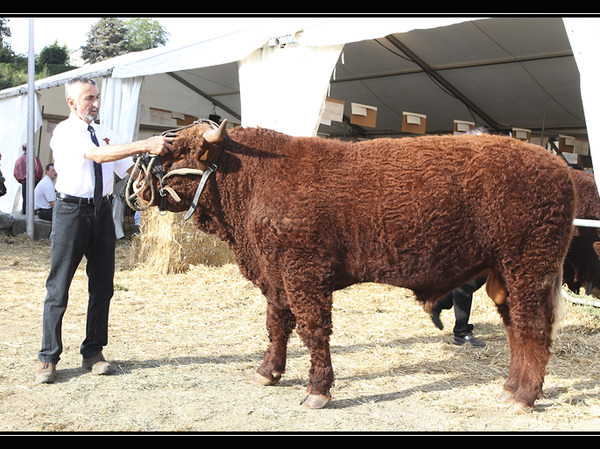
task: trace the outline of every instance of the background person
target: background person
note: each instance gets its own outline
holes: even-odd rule
[[[27,146],[25,143],[22,147],[23,154],[15,161],[14,174],[15,179],[21,184],[22,202],[21,214],[26,214],[27,194],[26,195],[27,163]],[[35,169],[34,170],[35,177],[34,186],[43,178],[43,169],[39,158],[35,155],[34,160]]]
[[[454,337],[454,344],[459,345],[463,345],[467,343],[477,347],[484,347],[486,343],[473,336],[473,325],[469,323],[473,293],[486,283],[487,275],[483,275],[468,282],[459,288],[455,289],[451,293],[437,301],[432,309],[431,318],[436,327],[442,331],[443,325],[440,319],[440,314],[442,310],[454,307],[455,319],[455,325],[453,329]]]
[[[46,166],[45,171],[46,175],[44,177],[38,184],[35,189],[34,196],[34,204],[35,214],[41,219],[49,221],[52,221],[52,213],[56,199],[56,193],[54,184],[57,174],[53,163],[51,163]]]

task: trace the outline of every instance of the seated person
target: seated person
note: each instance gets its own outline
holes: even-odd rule
[[[55,201],[56,201],[56,192],[54,186],[54,181],[56,178],[57,174],[54,168],[54,164],[50,163],[46,167],[45,173],[46,175],[38,184],[35,189],[34,198],[34,204],[35,214],[41,219],[49,221],[52,221],[52,213]]]

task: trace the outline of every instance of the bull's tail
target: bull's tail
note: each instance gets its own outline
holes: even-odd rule
[[[554,318],[552,326],[552,338],[555,338],[562,325],[562,321],[566,318],[567,313],[564,302],[562,283],[563,275],[562,263],[559,272],[558,272],[552,288],[550,301],[552,302],[554,309]]]
[[[553,307],[552,339],[554,339],[561,326],[563,321],[567,314],[564,301],[562,285],[563,273],[562,264],[553,281],[548,300]],[[496,305],[500,306],[504,304],[508,295],[506,288],[501,277],[495,269],[489,269],[489,273],[486,285],[486,292]]]

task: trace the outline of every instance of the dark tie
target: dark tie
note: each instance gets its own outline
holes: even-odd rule
[[[101,164],[93,161],[95,178],[94,199],[93,197],[95,210],[99,212],[102,202],[102,192],[103,188]],[[88,125],[88,131],[90,132],[93,143],[97,146],[99,146],[93,127]]]

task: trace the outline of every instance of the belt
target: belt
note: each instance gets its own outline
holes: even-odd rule
[[[84,198],[70,195],[61,193],[57,193],[57,197],[65,202],[69,203],[73,203],[81,205],[86,205],[93,206],[94,204],[93,198]],[[110,195],[107,195],[102,198],[102,202],[106,202],[110,199]]]

